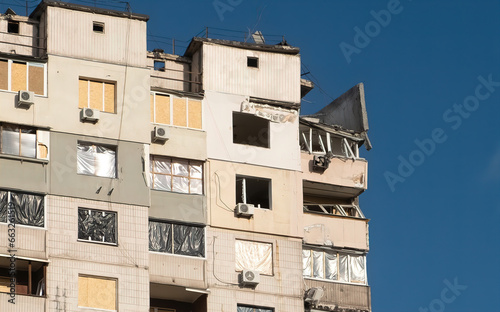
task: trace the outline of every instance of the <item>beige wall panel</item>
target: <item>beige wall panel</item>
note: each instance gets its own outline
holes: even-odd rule
[[[88,80],[79,79],[79,103],[78,107],[80,108],[84,108],[88,107]]]
[[[150,96],[150,111],[151,117],[150,121],[153,123],[155,122],[154,117],[155,113],[154,108],[155,110],[154,101],[154,96],[152,93]]]
[[[44,69],[43,67],[33,66],[29,66],[29,91],[33,91],[35,94],[42,95],[44,94]]]
[[[202,110],[201,101],[192,100],[188,100],[188,124],[189,128],[202,129]]]
[[[8,61],[4,60],[0,60],[0,89],[5,90],[9,89],[8,88]]]
[[[156,116],[156,123],[166,124],[170,124],[170,96],[160,95],[157,94],[156,97],[156,112],[155,110]]]
[[[115,84],[113,83],[105,83],[104,86],[104,111],[107,112],[111,113],[115,113]]]
[[[103,110],[103,83],[101,82],[94,81],[90,81],[90,86],[89,93],[90,91],[89,103],[89,107],[101,111]]]
[[[178,126],[186,127],[187,126],[186,113],[187,108],[186,103],[186,99],[174,98],[173,99],[173,125]]]
[[[13,91],[26,90],[27,84],[26,68],[27,64],[17,63],[13,62],[12,65],[11,86],[11,90]]]

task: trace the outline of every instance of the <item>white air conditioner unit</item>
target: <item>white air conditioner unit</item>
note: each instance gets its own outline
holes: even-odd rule
[[[164,142],[168,140],[169,138],[169,132],[167,128],[155,126],[153,132],[153,142],[158,142],[156,141]]]
[[[244,286],[255,286],[259,284],[260,282],[260,275],[259,271],[253,270],[243,270],[241,276],[241,284]]]
[[[236,207],[236,214],[239,216],[250,217],[254,215],[254,205],[250,204],[238,203]]]
[[[80,112],[80,119],[81,121],[96,122],[99,120],[100,111],[95,109],[87,108],[82,108]]]
[[[22,90],[21,89],[18,93],[18,100],[16,106],[16,107],[25,108],[27,109],[28,108],[33,104],[34,104],[34,92]]]

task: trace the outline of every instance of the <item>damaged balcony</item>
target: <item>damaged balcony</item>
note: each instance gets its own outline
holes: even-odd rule
[[[0,14],[0,43],[3,43],[0,47],[0,54],[10,54],[34,57],[42,57],[45,53],[45,38],[39,36],[39,21],[25,16],[17,15],[10,7],[4,14]]]
[[[150,312],[207,312],[207,300],[208,290],[160,284],[150,283]]]

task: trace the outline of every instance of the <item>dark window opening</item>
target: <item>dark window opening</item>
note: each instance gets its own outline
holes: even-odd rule
[[[165,62],[163,61],[156,61],[155,59],[154,64],[154,70],[157,71],[165,71]]]
[[[269,148],[270,146],[269,129],[270,125],[268,120],[249,114],[241,113],[237,112],[233,112],[233,143],[250,145],[260,147]]]
[[[239,305],[238,303],[237,308],[237,312],[274,312],[274,309],[272,308],[262,307],[243,305]]]
[[[251,204],[258,208],[271,209],[271,180],[267,179],[260,178],[248,177],[236,176],[236,203],[244,203]]]
[[[117,244],[117,223],[116,212],[95,210],[84,208],[78,208],[78,239],[92,242],[96,242],[112,244]]]
[[[16,278],[15,293],[19,295],[30,295],[34,296],[45,297],[46,293],[46,272],[47,264],[43,262],[26,260],[17,258],[16,261]],[[0,293],[11,293],[10,282],[11,277],[10,270],[10,257],[0,257]]]
[[[249,67],[258,68],[259,66],[259,59],[256,57],[247,57],[247,66]]]
[[[93,31],[99,33],[104,33],[104,23],[97,22],[93,22]]]
[[[19,22],[13,21],[9,21],[8,24],[8,30],[7,28],[8,33],[19,34]]]

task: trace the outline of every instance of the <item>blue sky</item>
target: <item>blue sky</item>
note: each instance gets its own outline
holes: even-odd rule
[[[370,220],[370,252],[368,258],[368,276],[372,291],[373,310],[386,312],[415,311],[500,311],[499,223],[500,219],[500,144],[498,123],[500,112],[500,0],[466,1],[427,1],[423,0],[379,1],[340,0],[326,1],[220,0],[226,10],[217,12],[213,1],[146,1],[130,0],[133,12],[151,15],[147,31],[152,35],[176,38],[178,45],[187,45],[180,40],[188,40],[207,26],[240,31],[261,30],[271,43],[277,38],[265,34],[284,35],[289,44],[300,47],[303,62],[324,91],[317,88],[305,97],[302,108],[303,115],[315,112],[358,82],[364,82],[373,150],[362,153],[369,161],[368,191],[361,195],[361,208]],[[150,41],[149,48],[161,47],[171,53],[170,39],[155,37],[158,42]],[[382,10],[391,11],[389,20],[386,13],[382,26],[375,17]],[[0,0],[0,9],[4,12],[7,3],[19,4],[25,1]],[[357,49],[347,59],[340,45]],[[366,36],[365,41],[355,39],[357,27]],[[450,291],[445,281],[463,286]],[[416,141],[424,143],[425,154]],[[123,3],[109,2],[124,8]],[[12,6],[22,13],[23,8]]]

